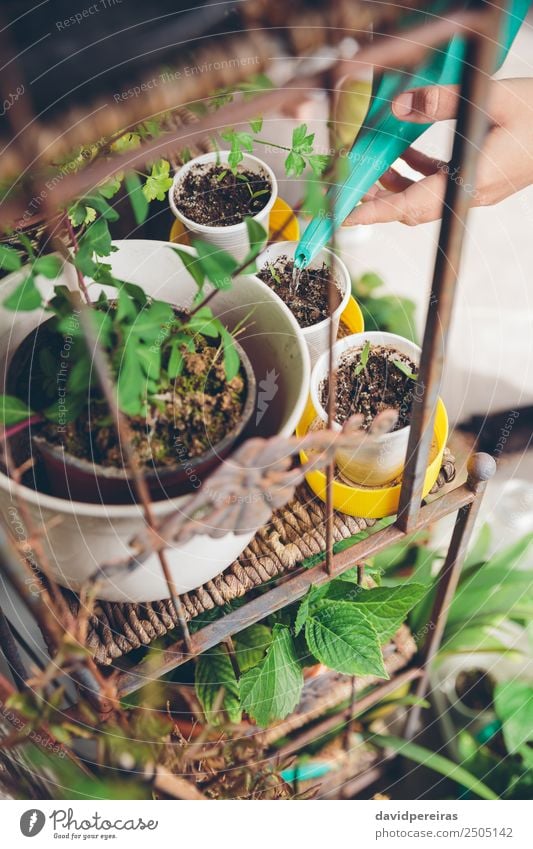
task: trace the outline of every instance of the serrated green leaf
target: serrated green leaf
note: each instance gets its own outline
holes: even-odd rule
[[[30,273],[3,302],[3,306],[7,309],[15,311],[31,311],[38,308],[42,303],[42,297],[40,292],[35,283],[34,275]]]
[[[307,136],[307,124],[303,124],[293,129],[292,140],[292,148],[297,148],[301,146],[304,142]]]
[[[195,682],[196,692],[207,719],[212,725],[219,725],[223,723],[225,713],[233,723],[240,722],[242,716],[239,694],[239,686],[227,651],[220,645],[199,656],[195,671]],[[217,711],[214,710],[221,688],[224,688],[224,695],[222,705]]]
[[[141,225],[146,220],[149,209],[149,205],[143,190],[140,178],[135,172],[129,172],[124,179],[125,187],[127,191],[134,215],[135,220],[137,225]]]
[[[249,124],[251,128],[254,133],[257,133],[261,131],[263,124],[263,119],[262,117],[258,117],[258,118],[250,120]]]
[[[95,222],[91,224],[80,240],[78,253],[76,254],[75,261],[76,265],[85,273],[92,274],[94,269],[87,273],[79,264],[80,258],[83,264],[88,259],[94,267],[94,261],[92,257],[93,253],[99,256],[109,256],[112,251],[112,240],[107,221],[103,218],[98,218]]]
[[[277,623],[273,629],[271,643],[264,658],[259,665],[254,667],[240,677],[239,688],[243,709],[260,725],[264,727],[274,720],[283,718],[293,711],[299,701],[303,684],[303,674],[296,655],[289,629]]]
[[[48,255],[37,258],[33,263],[32,268],[35,273],[40,274],[49,279],[53,279],[59,276],[62,270],[63,265],[59,257],[52,255]]]
[[[330,159],[329,155],[316,154],[312,154],[308,156],[308,162],[313,172],[317,176],[322,175],[329,165]]]
[[[235,653],[240,672],[244,673],[256,665],[262,660],[272,641],[272,636],[271,629],[262,624],[255,624],[236,634],[234,638]]]
[[[122,181],[124,178],[123,172],[119,172],[98,187],[98,191],[104,198],[109,199],[115,196],[120,189]]]
[[[15,397],[10,395],[0,395],[0,423],[5,426],[10,426],[29,418],[33,413],[26,403]]]
[[[406,619],[408,613],[421,599],[428,591],[427,585],[411,583],[388,587],[378,587],[371,589],[361,589],[354,595],[353,603],[362,607],[364,614],[374,627],[382,644],[393,637],[396,632]]]
[[[307,643],[311,651],[320,661],[330,668],[346,674],[361,675],[371,674],[384,678],[388,678],[383,662],[378,634],[360,606],[349,602],[335,602],[331,601],[310,614],[305,624],[305,634]]]
[[[142,191],[146,200],[151,201],[156,199],[160,201],[165,200],[166,195],[172,184],[173,180],[170,174],[170,164],[167,160],[161,159],[152,165],[151,173],[148,177]]]
[[[302,155],[291,149],[285,160],[285,172],[288,177],[292,176],[297,177],[301,176],[306,166],[305,160]]]
[[[9,272],[18,270],[22,265],[22,260],[15,248],[5,245],[0,245],[0,269]]]

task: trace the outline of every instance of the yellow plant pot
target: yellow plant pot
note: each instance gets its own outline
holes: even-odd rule
[[[377,519],[396,514],[398,508],[401,484],[374,488],[347,484],[336,479],[333,484],[333,507],[340,512],[357,517]],[[437,403],[431,459],[426,472],[423,490],[423,498],[427,495],[436,481],[441,467],[443,454],[448,436],[448,416],[443,402],[440,398]],[[326,501],[326,476],[323,470],[309,472],[305,477],[311,489],[322,501]],[[310,398],[296,430],[297,437],[305,435],[316,416],[316,412]],[[300,451],[301,463],[307,462],[308,457],[305,451]]]
[[[295,214],[287,202],[278,197],[275,201],[270,214],[269,221],[269,241],[275,237],[275,241],[298,241],[300,234],[298,220]],[[170,233],[169,240],[174,243],[190,245],[190,235],[184,224],[178,219],[174,219]]]

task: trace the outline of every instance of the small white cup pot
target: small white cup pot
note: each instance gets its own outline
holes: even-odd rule
[[[332,314],[334,338],[337,334],[341,316],[348,304],[351,294],[351,281],[349,273],[343,261],[331,251],[325,248],[321,250],[310,264],[309,268],[321,268],[324,263],[330,266],[341,291],[341,301]],[[307,328],[302,328],[302,332],[307,344],[311,359],[311,366],[313,367],[321,355],[328,349],[329,337],[329,318]],[[268,264],[275,262],[278,258],[283,256],[294,257],[297,248],[299,243],[295,241],[285,241],[271,244],[261,253],[257,260],[257,265],[259,272]]]
[[[354,439],[354,449],[344,449],[336,452],[336,464],[344,477],[356,484],[371,487],[377,487],[389,484],[401,474],[404,467],[410,428],[407,426],[393,432],[375,436],[369,433],[358,439]],[[420,360],[421,348],[406,338],[390,333],[373,331],[350,335],[338,341],[333,347],[334,365],[335,369],[343,356],[350,351],[361,351],[368,341],[373,346],[385,346],[407,356],[418,366]],[[313,370],[311,380],[311,397],[314,408],[322,421],[327,422],[327,412],[320,402],[321,386],[328,373],[329,356],[327,350],[317,362]],[[337,431],[341,431],[341,425],[335,421],[332,428]]]
[[[187,173],[197,165],[216,163],[224,164],[228,162],[229,151],[219,151],[205,154],[197,157],[182,166],[175,174],[172,186],[169,191],[169,203],[173,213],[193,236],[230,253],[239,261],[243,261],[249,249],[249,241],[245,222],[227,226],[213,226],[197,223],[183,214],[177,206],[175,196],[179,186]],[[278,195],[278,185],[277,180],[271,168],[259,158],[249,154],[244,154],[244,158],[240,164],[244,169],[257,173],[264,172],[271,184],[271,195],[265,207],[252,218],[268,232],[270,214]]]

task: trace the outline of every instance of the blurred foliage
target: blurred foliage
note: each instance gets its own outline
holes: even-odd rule
[[[374,272],[367,272],[352,281],[352,294],[358,302],[363,313],[366,331],[380,330],[397,334],[418,344],[415,320],[416,304],[408,298],[390,294],[380,294],[376,292],[386,285],[381,277]]]

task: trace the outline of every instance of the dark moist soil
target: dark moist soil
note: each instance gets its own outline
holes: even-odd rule
[[[364,414],[363,429],[368,430],[374,418],[384,409],[393,408],[400,412],[394,431],[409,425],[414,391],[415,381],[404,374],[392,361],[401,361],[416,375],[417,367],[410,358],[393,349],[382,346],[371,346],[366,366],[359,374],[353,374],[361,360],[362,348],[356,351],[349,351],[344,354],[338,365],[336,387],[336,420],[341,424],[355,414]],[[322,405],[326,410],[329,391],[329,382],[327,378],[322,383],[320,389],[320,398]]]
[[[477,669],[472,670],[459,673],[457,678],[455,687],[457,695],[466,707],[472,710],[479,711],[490,709],[493,704],[495,681],[485,670]]]
[[[182,349],[184,365],[181,375],[160,389],[158,403],[151,406],[145,417],[128,417],[135,451],[141,465],[149,468],[174,466],[179,462],[200,456],[222,440],[240,422],[246,398],[246,376],[244,368],[228,384],[221,354],[205,337],[198,334],[195,338],[197,351],[190,353]],[[74,456],[102,465],[123,468],[124,462],[115,430],[110,421],[106,403],[94,396],[89,409],[85,409],[76,420],[65,425],[63,430],[49,421],[38,431],[53,445],[63,444],[68,452]],[[40,409],[51,402],[42,395],[43,376],[40,371],[38,358],[33,355],[34,345],[44,344],[49,350],[56,351],[58,361],[64,338],[51,329],[48,322],[39,328],[38,342],[33,333],[26,338],[15,355],[18,359],[16,384],[12,388],[13,394],[23,398],[31,397],[33,409]]]
[[[289,308],[302,328],[310,327],[328,318],[329,314],[328,305],[328,285],[332,275],[331,271],[325,263],[319,268],[305,268],[298,271],[297,292],[293,291],[293,277],[294,261],[286,256],[280,256],[273,262],[266,265],[258,274],[259,278],[273,289]],[[334,278],[335,292],[333,311],[338,307],[342,299],[342,294],[338,283]]]
[[[184,367],[181,375],[167,386],[162,386],[158,395],[158,403],[152,406],[145,417],[128,417],[132,438],[132,444],[140,465],[147,467],[167,467],[200,456],[222,440],[240,421],[246,397],[246,379],[243,371],[227,383],[222,358],[217,348],[211,346],[206,338],[198,335],[196,352],[190,353],[183,349]],[[123,468],[124,460],[115,429],[108,417],[105,403],[95,398],[88,410],[84,410],[75,421],[65,425],[65,432],[60,432],[54,423],[47,423],[42,432],[51,444],[64,444],[67,451],[76,457],[90,460],[99,465]]]
[[[196,223],[209,226],[229,226],[242,223],[245,217],[255,215],[263,209],[270,199],[272,188],[269,178],[264,172],[255,173],[249,170],[238,168],[236,176],[226,165],[208,164],[199,164],[190,168],[176,188],[175,195],[175,203],[181,213]]]

